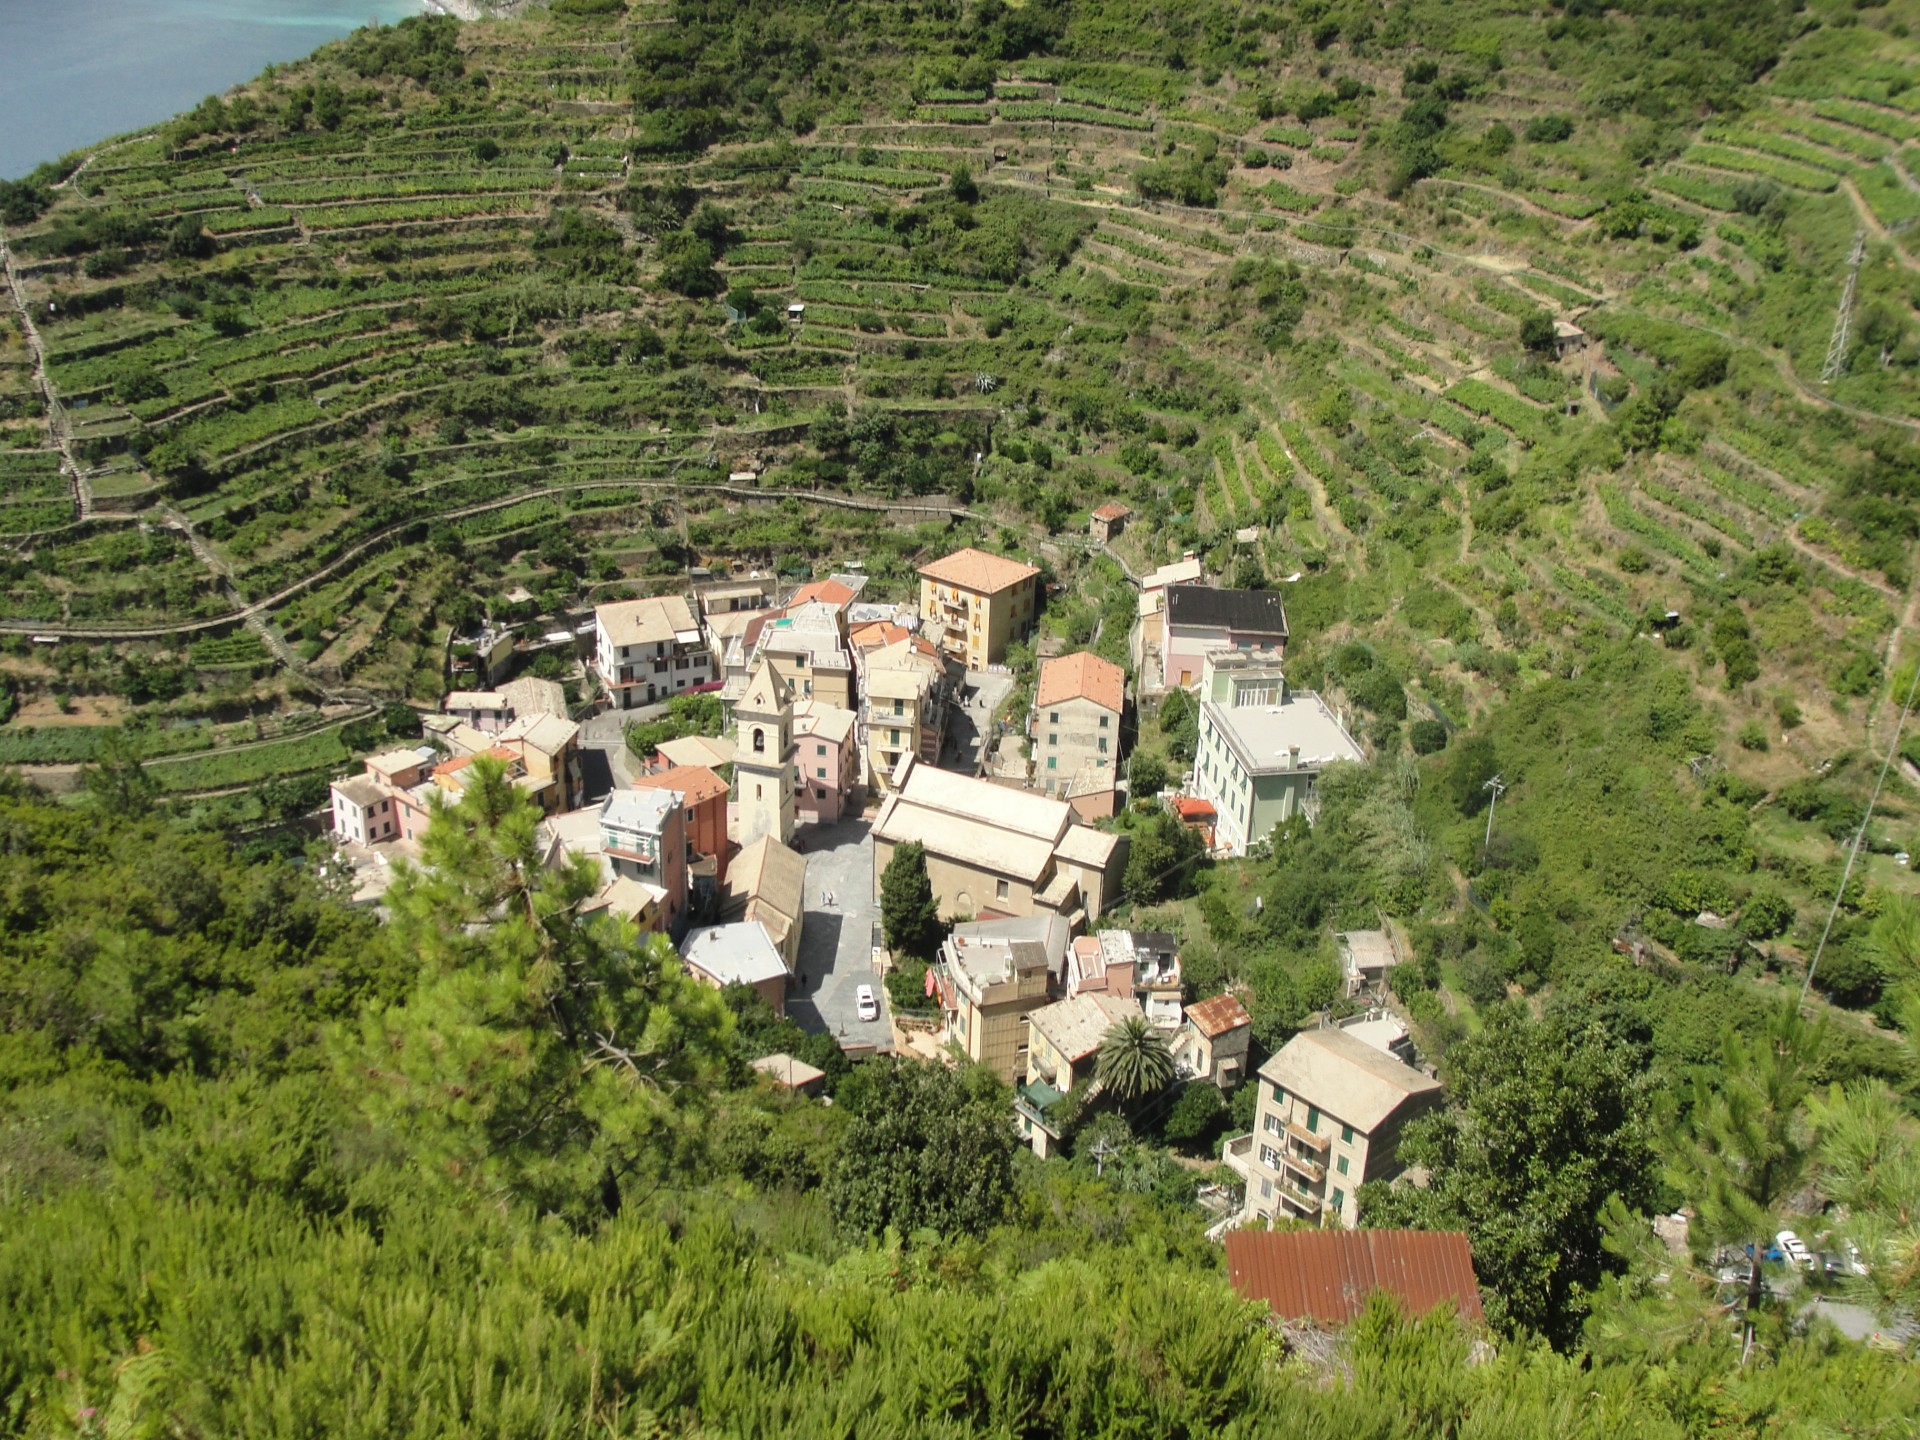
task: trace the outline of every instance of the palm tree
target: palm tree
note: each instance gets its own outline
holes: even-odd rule
[[[1101,1039],[1096,1058],[1095,1075],[1101,1087],[1112,1092],[1122,1101],[1131,1101],[1161,1090],[1173,1080],[1175,1070],[1173,1058],[1165,1040],[1140,1014],[1115,1023]]]

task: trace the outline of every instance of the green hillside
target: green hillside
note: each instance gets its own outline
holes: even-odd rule
[[[0,893],[0,1296],[0,1432],[28,1434],[1193,1435],[1910,1435],[1912,1365],[1808,1320],[1816,1296],[1897,1320],[1915,1304],[1920,991],[1920,746],[1899,727],[1914,684],[1920,477],[1920,1],[1398,0],[850,4],[837,0],[556,0],[515,19],[375,28],[0,190],[0,767]],[[386,747],[463,675],[454,639],[482,620],[550,623],[738,563],[803,578],[862,562],[872,598],[908,597],[916,564],[970,542],[1047,567],[1045,638],[1122,657],[1136,576],[1192,550],[1222,582],[1284,591],[1291,681],[1344,709],[1375,763],[1323,776],[1318,814],[1245,861],[1196,865],[1171,821],[1138,809],[1121,919],[1177,934],[1190,1000],[1232,987],[1252,1011],[1256,1063],[1341,998],[1334,932],[1394,925],[1415,957],[1392,981],[1452,1099],[1412,1140],[1432,1187],[1361,1196],[1368,1221],[1468,1231],[1498,1353],[1470,1366],[1468,1328],[1371,1312],[1339,1354],[1299,1353],[1231,1296],[1195,1196],[1252,1095],[1189,1117],[1101,1115],[1069,1160],[1028,1164],[1003,1131],[1007,1097],[977,1077],[845,1067],[832,1043],[684,986],[664,957],[543,892],[537,930],[479,926],[514,867],[442,841],[470,885],[417,890],[388,927],[348,909],[272,824],[310,811],[355,754]],[[1751,1307],[1711,1253],[1788,1224],[1872,1255],[1871,1276],[1794,1277]],[[832,1108],[755,1090],[747,1060],[809,1043],[831,1067]],[[1192,766],[1193,705],[1181,694],[1142,714],[1134,777]],[[1698,1224],[1688,1256],[1652,1248],[1645,1217],[1688,1207]],[[1137,513],[1105,553],[1086,537],[1089,511],[1117,497]],[[510,851],[529,818],[462,815]]]

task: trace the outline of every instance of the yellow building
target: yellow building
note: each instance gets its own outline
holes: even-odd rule
[[[968,547],[921,568],[920,612],[924,633],[943,653],[973,671],[1003,660],[1010,641],[1024,637],[1037,621],[1039,606],[1039,572],[1037,567]]]

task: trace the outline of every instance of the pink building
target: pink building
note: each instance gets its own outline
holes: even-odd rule
[[[367,757],[362,774],[331,785],[332,829],[337,839],[370,846],[414,837],[424,829],[424,818],[413,824],[408,792],[425,781],[434,763],[433,751],[400,750]]]
[[[1163,679],[1167,688],[1193,688],[1200,680],[1205,655],[1220,649],[1271,650],[1284,654],[1289,632],[1281,596],[1275,591],[1228,590],[1196,585],[1170,585],[1165,594]]]
[[[815,700],[800,700],[793,704],[796,776],[796,816],[803,823],[834,823],[854,811],[858,803],[856,789],[859,770],[859,752],[856,712]]]

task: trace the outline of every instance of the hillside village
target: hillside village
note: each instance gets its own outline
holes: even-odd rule
[[[393,25],[375,23],[165,119],[0,180],[0,1295],[0,1433],[28,1435],[906,1437],[1643,1436],[1650,1440],[1912,1435],[1920,1404],[1920,250],[1920,0],[1169,0],[973,0],[887,7],[835,0],[453,0]]]
[[[1284,678],[1288,625],[1281,592],[1213,586],[1192,556],[1142,577],[1129,649],[1137,676],[1085,650],[1047,656],[1026,683],[1006,664],[1009,646],[1030,638],[1049,600],[1038,566],[968,547],[919,566],[917,597],[878,602],[857,570],[790,586],[764,574],[708,578],[684,592],[602,603],[578,638],[578,687],[593,699],[569,708],[562,683],[525,677],[448,693],[419,745],[367,757],[363,773],[332,785],[332,832],[341,858],[355,864],[361,899],[376,904],[396,859],[416,859],[428,823],[491,760],[542,810],[541,851],[551,865],[589,856],[604,882],[591,905],[672,940],[691,974],[717,988],[742,986],[854,1057],[896,1053],[932,1063],[977,1062],[1016,1087],[1015,1125],[1040,1158],[1054,1154],[1107,1088],[1095,1065],[1104,1044],[1139,1020],[1171,1063],[1155,1101],[1164,1111],[1188,1086],[1260,1087],[1253,1131],[1224,1140],[1220,1154],[1242,1195],[1215,1194],[1223,1231],[1242,1220],[1290,1219],[1353,1227],[1360,1184],[1397,1176],[1395,1136],[1439,1097],[1385,998],[1397,942],[1387,930],[1342,935],[1343,1005],[1255,1067],[1250,1014],[1232,992],[1197,993],[1183,981],[1177,937],[1127,927],[1130,833],[1115,818],[1165,811],[1195,838],[1194,861],[1246,855],[1292,818],[1316,816],[1316,780],[1328,765],[1369,762],[1339,713]],[[1200,743],[1195,767],[1154,793],[1134,792],[1128,760],[1142,698],[1158,704],[1172,688],[1197,696]],[[625,728],[692,700],[713,704],[714,731],[619,747],[606,794],[586,796],[582,728],[597,716]],[[892,956],[882,934],[886,876],[902,852],[923,874],[943,929],[934,954]],[[886,977],[923,960],[925,1007],[895,1010]],[[767,1059],[795,1090],[817,1088],[820,1070],[786,1054]],[[1091,536],[1105,544],[1130,513],[1116,502],[1093,512]],[[1003,714],[1017,685],[1029,685],[1025,724],[1015,731]]]

